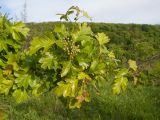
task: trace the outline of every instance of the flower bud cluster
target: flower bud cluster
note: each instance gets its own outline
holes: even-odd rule
[[[74,59],[75,56],[80,52],[79,45],[75,45],[75,42],[72,40],[68,38],[65,38],[63,44],[64,48],[63,48],[67,53],[70,59]]]

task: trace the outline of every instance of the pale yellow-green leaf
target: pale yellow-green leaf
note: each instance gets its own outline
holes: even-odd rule
[[[7,44],[3,41],[5,40],[1,40],[0,38],[0,52],[3,50],[7,51]]]
[[[134,76],[134,85],[137,85],[138,79],[138,78]]]
[[[50,69],[54,68],[54,63],[55,59],[52,54],[51,54],[48,52],[46,52],[44,57],[42,57],[39,61],[41,64],[41,68],[45,69],[49,68],[47,69]],[[58,63],[57,62],[57,64],[58,64]]]
[[[64,81],[59,82],[57,87],[54,89],[54,93],[58,96],[69,97],[75,97],[75,95],[78,83],[78,79],[68,79],[67,82],[62,82]]]
[[[108,36],[105,36],[107,35],[103,33],[99,33],[95,36],[101,46],[102,45],[108,43],[110,40]]]
[[[90,80],[91,80],[91,77],[87,74],[83,72],[80,72],[78,75],[78,79],[81,80],[85,79]]]
[[[3,94],[8,95],[9,92],[13,84],[13,81],[9,80],[5,80],[5,78],[0,84],[0,93]]]
[[[137,67],[136,61],[132,60],[129,60],[128,63],[130,68],[134,70],[135,71],[137,71],[138,65]]]
[[[82,61],[80,61],[79,64],[83,69],[84,70],[88,68],[90,66],[88,64]]]
[[[91,29],[87,24],[88,23],[83,23],[79,25],[80,30],[79,33],[80,37],[82,35],[87,35],[92,34],[92,30]]]
[[[0,59],[0,66],[4,66],[5,65],[3,61]]]
[[[5,57],[8,59],[7,63],[8,65],[12,65],[13,66],[13,70],[18,71],[20,68],[17,63],[18,59],[18,56],[16,54],[10,53]]]
[[[34,38],[31,42],[31,44],[29,50],[29,51],[31,55],[37,52],[39,49],[44,48],[45,52],[46,51],[54,44],[54,40],[51,39],[46,37],[44,38],[39,38],[38,37]]]
[[[113,52],[111,50],[108,54],[108,57],[112,59],[115,59],[115,56]]]
[[[123,91],[127,88],[128,80],[126,77],[119,77],[121,78],[117,78],[114,83],[112,89],[114,94],[118,94],[122,91]]]
[[[29,97],[26,91],[25,90],[23,91],[20,89],[18,89],[14,91],[12,95],[16,100],[17,103],[20,103],[26,101],[28,98]]]
[[[42,93],[41,89],[40,91],[41,84],[37,84],[33,87],[32,94],[32,95],[37,96],[41,95]]]
[[[124,76],[128,73],[128,69],[126,68],[122,68],[124,69],[120,69],[117,74],[116,77],[117,78],[123,77]]]
[[[16,40],[20,40],[21,39],[21,35],[23,35],[25,38],[28,34],[29,30],[26,26],[25,28],[25,24],[21,22],[16,22],[11,26],[10,31],[11,33],[13,38]]]
[[[29,85],[29,81],[31,80],[31,76],[27,74],[22,75],[24,74],[19,74],[17,78],[15,79],[15,83],[16,83],[18,87],[25,87],[23,88],[27,89]]]

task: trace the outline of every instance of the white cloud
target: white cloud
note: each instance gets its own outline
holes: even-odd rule
[[[66,11],[69,7],[73,5],[77,5],[81,8],[87,11],[93,18],[93,22],[104,22],[125,23],[148,23],[153,24],[160,23],[160,17],[158,11],[160,11],[160,0],[27,0],[27,7],[28,17],[27,17],[29,22],[33,21],[37,22],[48,21],[55,21],[59,20],[55,13],[62,13]],[[0,4],[1,4],[9,9],[10,9],[11,15],[17,15],[20,19],[20,14],[22,10],[24,2],[24,0],[0,0]]]

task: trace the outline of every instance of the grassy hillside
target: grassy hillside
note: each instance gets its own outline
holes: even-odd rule
[[[33,98],[26,102],[18,105],[15,102],[12,98],[0,97],[1,108],[0,110],[7,119],[12,120],[76,120],[130,120],[159,120],[160,118],[160,96],[159,91],[160,93],[160,88],[151,86],[139,86],[135,88],[133,86],[129,86],[127,90],[118,96],[113,95],[109,84],[107,84],[102,88],[101,89],[101,94],[97,96],[94,92],[92,95],[92,101],[89,103],[85,103],[80,109],[68,110],[63,104],[61,100],[54,96],[52,92],[44,94],[44,95],[38,98]]]

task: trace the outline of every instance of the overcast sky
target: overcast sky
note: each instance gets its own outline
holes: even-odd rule
[[[27,21],[29,22],[33,22],[54,21],[59,21],[58,16],[55,15],[58,13],[64,13],[70,6],[75,5],[79,6],[82,9],[88,12],[89,15],[93,17],[93,22],[97,22],[118,23],[137,23],[142,24],[140,23],[147,24],[160,24],[160,0],[27,0]],[[20,13],[22,12],[23,6],[25,0],[0,0],[0,6],[2,7],[1,11],[4,13],[6,12],[10,14],[11,17],[21,19],[21,15]]]

